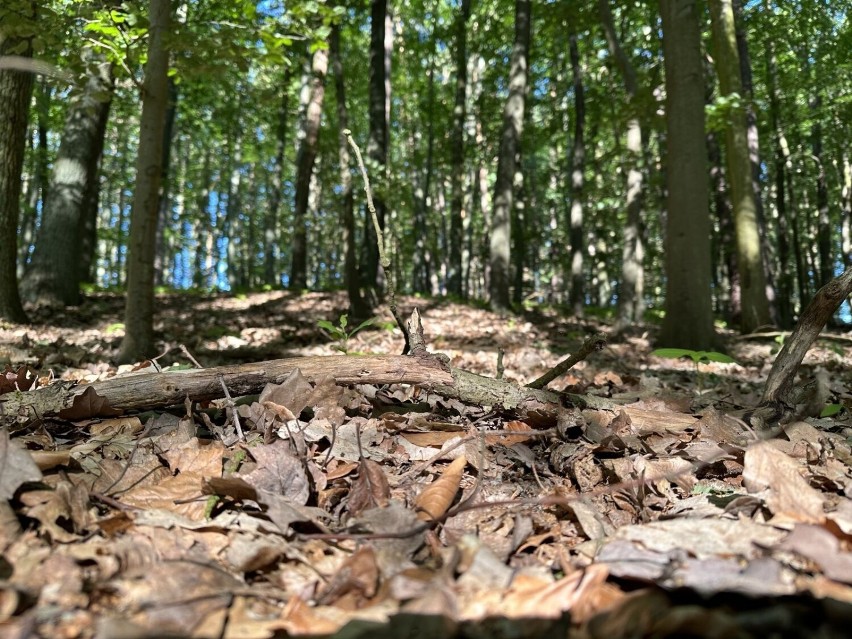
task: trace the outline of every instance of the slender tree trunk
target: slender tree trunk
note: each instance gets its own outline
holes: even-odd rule
[[[341,220],[344,235],[343,239],[344,251],[344,279],[349,301],[349,311],[353,318],[366,319],[370,313],[361,293],[356,252],[354,206],[354,199],[349,148],[345,133],[349,126],[346,100],[343,61],[341,51],[339,25],[333,25],[330,37],[330,52],[335,82],[339,135],[338,140],[342,204]]]
[[[103,144],[101,114],[107,109],[112,88],[112,65],[87,49],[82,52],[83,63],[88,69],[88,76],[85,83],[71,99],[60,145],[54,165],[32,260],[22,283],[22,293],[29,301],[55,306],[78,305],[81,300],[79,285],[83,275],[81,256],[87,189],[98,179],[96,169]]]
[[[136,185],[131,213],[131,231],[129,245],[127,298],[125,310],[125,333],[118,358],[122,362],[133,362],[153,355],[155,350],[153,330],[154,296],[154,258],[163,154],[165,121],[168,104],[168,82],[167,77],[169,53],[165,41],[171,22],[172,0],[150,0],[150,25],[148,37],[148,57],[146,65],[140,127],[139,150],[136,168]]]
[[[174,252],[165,230],[170,224],[172,220],[170,184],[170,164],[175,130],[174,125],[176,117],[179,95],[177,85],[172,77],[168,77],[168,102],[163,131],[163,135],[160,192],[159,198],[154,262],[155,276],[155,286],[165,286],[168,282],[169,276],[167,263],[173,258]]]
[[[280,275],[278,266],[279,218],[284,186],[284,167],[288,119],[289,121],[289,89],[291,78],[291,69],[288,65],[284,72],[281,85],[281,99],[276,120],[276,151],[268,200],[268,206],[264,220],[264,284],[276,287],[280,285]]]
[[[290,289],[298,291],[307,288],[307,223],[306,219],[311,183],[317,152],[317,145],[325,87],[325,78],[328,67],[328,51],[324,49],[317,49],[312,56],[308,103],[304,118],[297,157],[297,167],[296,190],[293,227],[292,260]]]
[[[622,275],[619,289],[617,313],[619,326],[624,327],[642,319],[644,308],[644,268],[643,264],[644,250],[642,234],[643,183],[642,162],[642,145],[643,133],[639,118],[638,85],[635,69],[623,49],[616,35],[611,8],[609,0],[598,0],[598,7],[610,54],[614,59],[620,71],[628,97],[631,114],[626,127],[627,174],[626,193],[626,204],[627,218],[623,233],[622,260]]]
[[[36,80],[38,89],[35,96],[37,118],[36,127],[38,143],[35,149],[30,148],[32,161],[31,179],[27,182],[26,203],[20,223],[20,240],[18,244],[18,256],[17,273],[19,278],[23,277],[35,240],[37,221],[40,209],[39,204],[43,204],[48,188],[49,171],[48,126],[50,104],[53,90],[47,79],[43,78]]]
[[[777,298],[774,266],[771,257],[773,248],[770,235],[767,231],[767,222],[763,203],[761,183],[761,167],[758,123],[754,105],[753,74],[743,14],[743,0],[734,0],[732,5],[735,27],[735,34],[740,65],[740,73],[745,101],[745,113],[752,187],[754,192],[756,214],[760,232],[764,270],[766,277],[767,294],[770,302],[770,317],[777,322]]]
[[[413,258],[413,270],[412,285],[414,293],[431,294],[432,258],[435,253],[429,249],[428,210],[431,199],[432,181],[434,168],[435,113],[435,52],[437,44],[437,36],[433,25],[427,75],[427,104],[423,110],[426,121],[427,150],[422,182],[415,179],[414,225],[415,247]],[[412,149],[415,145],[417,138],[413,139]]]
[[[811,128],[811,145],[813,157],[816,167],[817,250],[818,248],[819,280],[816,288],[820,288],[828,283],[834,276],[834,269],[832,252],[832,226],[829,211],[829,200],[823,156],[822,126],[819,120],[815,120]],[[812,112],[819,111],[822,105],[822,97],[818,94],[813,99],[810,104]]]
[[[90,163],[87,169],[86,188],[84,199],[81,230],[80,259],[80,281],[88,283],[95,283],[96,278],[97,232],[100,207],[101,179],[101,169],[106,133],[114,91],[114,84],[111,84],[107,100],[98,103],[95,139],[95,147],[90,158]],[[111,68],[110,76],[113,81]]]
[[[369,135],[367,154],[371,181],[374,187],[373,196],[379,227],[385,229],[386,206],[384,193],[387,183],[387,163],[389,146],[390,74],[393,28],[387,0],[371,0],[371,30],[369,88]],[[376,237],[370,213],[366,212],[362,267],[361,275],[364,279],[364,287],[380,295],[384,285],[384,272],[379,270],[379,256]]]
[[[20,300],[16,270],[17,234],[21,189],[21,175],[26,144],[27,124],[33,77],[29,70],[0,70],[0,319],[23,323],[28,321]],[[10,53],[24,57],[30,57],[32,53],[32,40],[6,36],[0,31],[0,56]],[[22,2],[15,5],[15,12],[20,20],[34,24],[36,17],[36,2]]]
[[[742,107],[732,108],[726,132],[726,154],[737,241],[737,258],[742,296],[741,332],[748,333],[770,322],[769,309],[754,191],[751,182],[751,172],[745,115]],[[739,59],[737,50],[731,0],[710,0],[713,37],[716,54],[716,66],[721,95],[728,98],[733,94],[742,94]]]
[[[668,189],[666,236],[666,313],[660,336],[660,343],[666,346],[699,350],[713,348],[714,337],[711,290],[710,227],[707,185],[707,155],[704,126],[704,83],[698,8],[696,0],[661,0],[666,86],[666,180]]]
[[[569,233],[570,251],[570,294],[569,303],[574,314],[582,315],[585,303],[585,294],[584,259],[587,248],[584,239],[583,219],[585,156],[585,119],[586,115],[584,86],[576,33],[572,31],[569,37],[569,52],[571,64],[574,93],[574,128],[571,157]]]
[[[496,310],[507,310],[510,305],[509,276],[511,230],[514,207],[514,180],[524,121],[525,97],[528,79],[531,12],[530,0],[515,0],[515,32],[509,77],[509,94],[503,111],[503,124],[498,161],[497,177],[495,185],[491,226],[489,267],[490,273],[489,291],[491,307]]]
[[[462,252],[464,217],[463,202],[464,154],[464,128],[466,117],[467,69],[468,60],[467,51],[467,25],[471,11],[471,0],[462,0],[456,20],[456,37],[455,68],[456,74],[455,95],[450,142],[450,158],[452,190],[450,217],[448,276],[447,285],[448,293],[461,297],[463,293],[462,280]]]

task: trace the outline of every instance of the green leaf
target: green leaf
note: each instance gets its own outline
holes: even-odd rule
[[[317,320],[317,326],[326,330],[333,333],[339,329],[335,326],[330,322],[326,320]]]
[[[699,353],[701,356],[700,360],[710,361],[720,363],[735,363],[734,359],[726,354],[713,351],[702,351]]]
[[[833,416],[837,414],[842,410],[843,406],[840,404],[827,404],[822,410],[819,417],[829,417]]]
[[[669,348],[655,349],[651,354],[659,357],[677,359],[683,357],[689,357],[695,361],[697,361],[696,356],[699,352],[689,349]]]

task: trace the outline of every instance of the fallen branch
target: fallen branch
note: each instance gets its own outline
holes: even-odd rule
[[[852,267],[833,279],[819,290],[804,311],[797,325],[790,336],[784,343],[773,364],[765,385],[759,408],[755,413],[764,422],[758,426],[767,426],[790,413],[796,408],[793,387],[794,379],[806,353],[839,306],[852,292]]]

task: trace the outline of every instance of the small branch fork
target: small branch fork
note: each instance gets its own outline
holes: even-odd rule
[[[527,385],[528,388],[537,389],[544,389],[550,382],[563,375],[576,364],[584,360],[593,352],[602,350],[606,344],[606,336],[602,333],[597,333],[585,341],[578,351],[563,360],[540,377]]]

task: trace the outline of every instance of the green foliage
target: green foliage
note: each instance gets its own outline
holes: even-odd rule
[[[362,330],[379,322],[378,318],[371,318],[364,321],[354,328],[348,331],[348,318],[347,314],[342,314],[338,320],[338,324],[335,325],[326,320],[321,320],[317,321],[317,326],[328,336],[337,342],[332,347],[346,355],[349,351],[348,344],[349,340]]]
[[[843,408],[843,404],[830,403],[825,406],[822,410],[820,414],[821,418],[831,417],[837,415]]]
[[[713,351],[697,351],[689,349],[669,348],[655,349],[651,354],[660,357],[665,358],[678,359],[684,357],[689,357],[695,364],[711,362],[724,363],[736,363],[735,360],[726,354]]]

